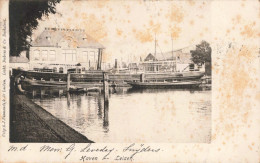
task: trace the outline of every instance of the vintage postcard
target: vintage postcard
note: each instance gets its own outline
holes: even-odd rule
[[[0,162],[236,162],[260,162],[260,109],[260,91],[259,87],[260,67],[259,63],[260,59],[260,21],[259,0],[243,0],[239,1],[225,0],[196,1],[192,0],[175,1],[153,0],[42,0],[1,0],[0,4],[1,96],[1,111]]]

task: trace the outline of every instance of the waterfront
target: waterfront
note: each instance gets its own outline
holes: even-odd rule
[[[85,94],[67,94],[64,90],[42,89],[37,89],[33,101],[64,122],[74,129],[95,142],[122,143],[132,142],[177,143],[209,143],[211,131],[211,91],[195,90],[174,90],[170,89],[146,90],[135,90],[127,88],[116,88],[116,94],[112,89],[109,100],[109,106],[105,110],[109,111],[104,114],[104,102],[102,94],[94,92]]]

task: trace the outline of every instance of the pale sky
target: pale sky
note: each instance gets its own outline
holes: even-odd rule
[[[212,41],[225,38],[231,40],[237,39],[235,36],[242,33],[243,29],[247,30],[245,26],[239,27],[239,23],[247,24],[249,25],[254,23],[256,14],[239,15],[239,9],[247,10],[252,12],[252,8],[257,10],[257,2],[247,3],[240,1],[236,3],[215,1],[154,1],[113,1],[101,0],[103,1],[62,1],[57,6],[57,14],[44,18],[39,24],[38,28],[33,36],[33,38],[43,31],[45,27],[53,27],[75,29],[85,29],[86,33],[96,39],[99,43],[103,44],[106,48],[104,52],[104,61],[109,62],[113,62],[115,58],[125,61],[135,61],[139,60],[140,56],[144,59],[148,53],[154,53],[154,44],[155,32],[158,43],[157,54],[172,50],[172,44],[171,35],[173,39],[173,50],[193,45],[199,44],[201,40],[205,40],[211,43]],[[256,25],[250,26],[251,30],[257,30],[258,21]]]

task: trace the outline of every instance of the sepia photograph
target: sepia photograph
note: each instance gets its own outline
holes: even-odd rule
[[[38,1],[23,1],[11,0],[9,4],[10,20],[10,82],[11,86],[10,95],[10,142],[86,142],[109,143],[151,142],[156,143],[211,143],[211,46],[209,41],[210,31],[209,23],[210,19],[208,9],[196,11],[203,18],[194,18],[194,14],[184,17],[184,13],[188,11],[181,8],[188,2],[164,1],[101,1],[62,1],[58,0]],[[201,5],[210,5],[204,1]],[[198,24],[194,19],[201,19]],[[202,37],[195,38],[198,34]],[[189,26],[184,30],[183,26]]]
[[[260,163],[260,133],[260,74],[260,15],[259,0],[118,0],[0,0],[0,162],[62,162],[66,163],[79,162],[161,162],[232,163]]]

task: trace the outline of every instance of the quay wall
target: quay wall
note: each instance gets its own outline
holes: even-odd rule
[[[26,110],[27,115],[32,114],[37,118],[32,120],[37,120],[44,124],[42,127],[44,126],[45,130],[54,133],[54,136],[51,137],[58,137],[62,140],[59,142],[72,143],[93,143],[93,141],[89,140],[89,139],[72,128],[54,116],[25,96],[26,95],[20,94],[14,94],[13,99],[16,106],[20,106]],[[31,132],[38,132],[36,131],[31,131],[27,133],[21,132],[23,133],[15,133],[18,134],[23,134],[21,135],[27,134],[24,136],[26,140],[27,138],[33,136],[30,134],[34,134]],[[35,139],[39,142],[43,142],[46,140],[41,140],[41,138]],[[47,143],[51,140],[47,139],[46,141]],[[11,108],[9,109],[18,109],[20,108]],[[34,122],[29,122],[33,125]],[[17,115],[15,116],[20,116],[18,115]]]

